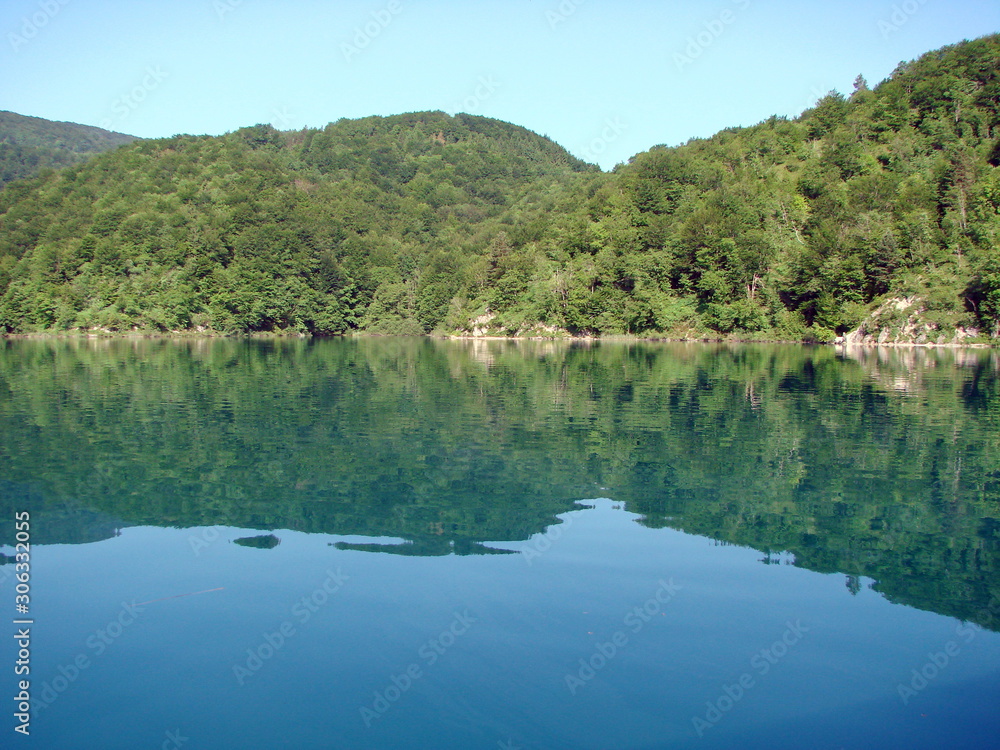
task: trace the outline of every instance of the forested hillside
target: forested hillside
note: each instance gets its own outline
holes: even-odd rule
[[[96,154],[113,149],[136,140],[133,136],[108,131],[95,127],[63,122],[55,122],[35,117],[30,117],[0,110],[0,188],[10,181],[34,176],[46,169],[56,169],[77,164]]]
[[[616,334],[828,340],[848,332],[916,341],[988,340],[1000,334],[1000,40],[994,35],[931,52],[871,88],[860,75],[850,96],[833,92],[795,120],[774,117],[754,127],[730,129],[674,148],[656,147],[607,174],[576,159],[548,139],[494,119],[434,112],[338,121],[321,130],[279,132],[263,124],[218,137],[180,137],[135,143],[65,170],[9,185],[0,195],[0,330],[22,332],[76,329],[423,333]]]
[[[614,187],[592,199],[588,240],[605,227],[608,238],[596,251],[593,285],[632,313],[617,324],[636,331],[674,325],[678,298],[693,306],[695,323],[719,331],[800,331],[805,324],[819,337],[855,327],[882,298],[918,298],[925,329],[914,333],[935,337],[930,328],[977,327],[995,336],[1000,305],[1000,169],[1000,37],[994,36],[930,53],[914,63],[900,65],[890,79],[871,90],[860,75],[849,98],[833,92],[794,122],[773,118],[755,127],[727,130],[676,149],[652,149],[618,171]]]

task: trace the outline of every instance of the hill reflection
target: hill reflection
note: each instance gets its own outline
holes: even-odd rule
[[[997,354],[988,351],[854,350],[803,347],[364,339],[328,341],[8,341],[0,344],[0,454],[4,463],[3,535],[12,541],[14,509],[32,510],[36,543],[82,543],[110,537],[125,525],[208,526],[399,538],[404,544],[340,542],[342,548],[407,555],[506,554],[490,542],[524,541],[548,528],[581,497],[611,497],[652,527],[669,527],[756,549],[815,571],[845,574],[848,585],[866,577],[889,599],[996,627],[1000,585],[996,567],[1000,514],[1000,397],[997,391]]]

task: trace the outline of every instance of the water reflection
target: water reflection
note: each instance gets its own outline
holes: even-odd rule
[[[91,542],[112,537],[124,526],[229,527],[269,532],[237,540],[237,544],[267,549],[277,529],[400,541],[337,542],[340,549],[418,556],[510,554],[501,543],[528,540],[550,528],[581,497],[607,496],[622,504],[648,527],[668,527],[761,551],[764,559],[843,576],[852,594],[866,581],[888,599],[997,628],[997,550],[1000,525],[1000,414],[995,351],[671,344],[635,344],[371,339],[340,341],[8,341],[0,344],[0,456],[3,462],[3,534],[10,540],[14,508],[32,510],[37,544]]]

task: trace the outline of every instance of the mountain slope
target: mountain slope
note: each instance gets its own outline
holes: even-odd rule
[[[574,158],[555,143],[516,126],[487,118],[429,112],[339,121],[319,130],[282,133],[261,124],[219,137],[180,137],[135,143],[67,170],[10,186],[0,194],[0,332],[94,329],[416,333],[427,332],[618,334],[828,340],[857,328],[879,338],[945,343],[959,338],[987,340],[1000,334],[1000,38],[994,35],[929,52],[871,89],[860,75],[850,96],[832,92],[795,120],[774,117],[754,127],[728,129],[674,148],[654,147],[608,175]]]
[[[1000,302],[1000,38],[996,35],[931,52],[914,63],[901,64],[892,77],[871,91],[860,76],[850,98],[833,92],[795,121],[775,117],[754,127],[729,129],[675,148],[658,147],[636,156],[600,191],[581,188],[572,202],[581,207],[570,216],[555,217],[539,241],[511,303],[485,294],[496,330],[515,330],[524,318],[538,318],[555,327],[611,333],[667,331],[748,336],[829,339],[856,326],[884,300],[909,297],[920,311],[921,325],[912,326],[915,339],[950,341],[959,327],[996,335]],[[555,293],[545,288],[546,280],[555,280]],[[884,324],[906,327],[903,319]]]
[[[334,122],[324,129],[284,133],[262,124],[220,137],[180,137],[135,143],[68,170],[11,186],[0,197],[0,327],[12,331],[80,328],[176,330],[195,327],[227,331],[285,330],[335,334],[357,328],[394,333],[420,333],[441,323],[473,259],[518,211],[517,202],[579,174],[595,170],[550,141],[520,127],[479,117],[428,112]]]
[[[34,176],[44,169],[51,168],[56,169],[77,164],[89,157],[118,147],[136,139],[132,136],[108,131],[94,127],[64,122],[55,122],[35,117],[30,117],[0,110],[0,187],[14,180]]]

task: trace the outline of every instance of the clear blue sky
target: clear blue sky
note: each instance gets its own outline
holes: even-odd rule
[[[147,138],[181,133],[218,134],[263,121],[285,129],[324,125],[340,118],[423,110],[465,111],[505,119],[551,137],[574,153],[607,168],[659,143],[674,145],[730,126],[754,124],[773,114],[795,116],[831,88],[848,94],[859,72],[873,85],[889,75],[898,63],[935,48],[1000,30],[1000,4],[995,0],[923,0],[861,1],[721,0],[706,2],[603,0],[511,0],[491,2],[427,0],[127,0],[0,0],[0,108],[34,116],[97,125]]]

